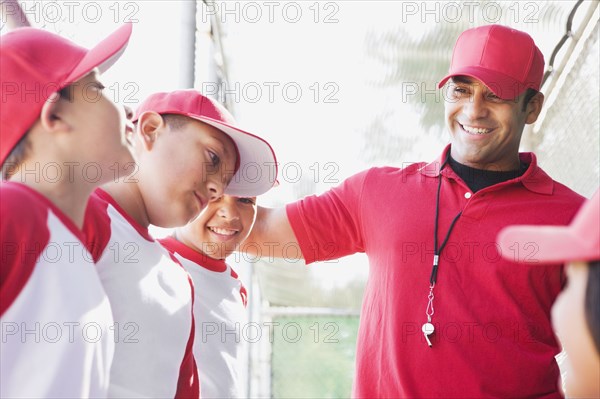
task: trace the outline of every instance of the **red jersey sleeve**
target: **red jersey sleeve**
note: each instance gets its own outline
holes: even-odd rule
[[[85,244],[95,263],[99,260],[108,244],[111,236],[111,223],[110,218],[107,212],[108,203],[100,198],[96,192],[91,195],[87,205],[83,228]]]
[[[306,263],[335,259],[358,252],[364,252],[364,246],[361,216],[362,211],[361,204],[364,186],[370,170],[359,173],[349,178],[336,187],[318,196],[309,196],[294,203],[288,204],[286,212]]]
[[[38,200],[32,192],[18,185],[4,182],[0,188],[0,239],[1,243],[0,282],[0,316],[8,309],[26,284],[33,271],[38,259],[50,238],[50,233],[45,227],[48,213],[48,209],[43,202]]]

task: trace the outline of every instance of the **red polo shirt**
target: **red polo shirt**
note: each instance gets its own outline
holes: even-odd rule
[[[369,256],[370,274],[363,301],[358,339],[354,397],[561,397],[558,388],[559,370],[554,357],[560,350],[550,325],[550,309],[563,284],[562,269],[510,263],[502,258],[495,240],[500,229],[511,224],[567,225],[585,199],[549,177],[537,164],[535,154],[520,153],[521,160],[530,166],[522,176],[473,193],[448,165],[442,171],[438,240],[445,236],[451,222],[458,212],[462,212],[440,257],[434,304],[432,348],[427,345],[421,327],[425,321],[429,280],[432,268],[435,202],[441,163],[449,150],[449,145],[437,162],[413,164],[403,169],[388,167],[370,169],[347,179],[339,186],[319,196],[311,196],[287,206],[287,214],[307,263],[337,258],[363,251]],[[535,242],[513,248],[535,260]]]

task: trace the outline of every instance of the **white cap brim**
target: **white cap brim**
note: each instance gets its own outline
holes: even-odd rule
[[[225,194],[233,196],[244,197],[254,197],[265,193],[275,185],[278,172],[278,167],[276,157],[272,148],[266,141],[259,137],[219,121],[205,117],[191,116],[194,118],[210,125],[226,133],[234,142],[237,148],[239,157],[238,162],[239,166],[230,183],[225,190]]]

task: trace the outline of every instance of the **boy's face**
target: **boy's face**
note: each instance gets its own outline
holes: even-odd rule
[[[151,113],[150,117],[139,119],[137,134],[143,148],[136,151],[139,170],[127,179],[138,184],[150,223],[160,227],[176,227],[185,225],[194,219],[210,201],[220,197],[233,176],[237,157],[235,146],[231,138],[221,131],[211,126],[190,118],[187,124],[177,127],[170,127],[159,114]]]
[[[600,355],[596,349],[591,333],[586,320],[584,304],[589,271],[589,264],[582,262],[574,262],[567,266],[567,273],[568,281],[567,285],[556,301],[552,309],[552,318],[553,326],[567,354],[566,362],[565,389],[568,397],[598,397],[600,393]]]
[[[216,200],[211,202],[193,222],[179,229],[177,233],[179,239],[187,245],[215,259],[224,259],[237,249],[238,245],[248,237],[256,218],[256,197],[235,197],[226,195]]]
[[[445,100],[445,107],[446,123],[452,138],[451,156],[460,163],[479,169],[512,170],[519,168],[518,151],[524,124],[534,123],[542,105],[537,102],[543,97],[539,93],[529,104],[524,112],[522,108],[524,94],[513,100],[502,100],[480,81],[469,77],[459,76],[451,79]]]
[[[130,120],[131,115],[127,116],[124,108],[116,105],[106,94],[103,86],[99,79],[97,71],[95,70],[90,73],[67,88],[68,98],[61,97],[57,100],[56,113],[60,118],[66,121],[74,134],[70,135],[71,144],[73,149],[71,162],[80,162],[79,168],[83,168],[83,173],[89,175],[84,177],[97,184],[106,183],[126,174],[132,170],[131,165],[133,158],[126,142],[126,131],[133,129]]]

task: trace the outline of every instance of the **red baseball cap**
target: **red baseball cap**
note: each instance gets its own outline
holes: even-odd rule
[[[208,124],[222,131],[230,137],[234,143],[238,154],[238,159],[233,177],[224,194],[241,197],[251,197],[260,195],[265,193],[277,183],[278,166],[275,154],[269,143],[260,137],[235,127],[236,122],[232,115],[220,104],[216,101],[203,95],[195,89],[189,89],[170,92],[155,93],[149,96],[137,109],[133,120],[135,123],[144,112],[151,111],[161,114],[177,114],[186,116]]]
[[[584,203],[569,226],[510,226],[505,228],[499,233],[498,240],[503,256],[508,259],[523,263],[529,262],[564,263],[572,261],[591,261],[600,260],[600,190],[595,193],[593,197]],[[527,243],[533,243],[537,251],[532,259],[514,258],[515,252],[510,249],[516,242],[520,249]],[[532,255],[523,253],[523,257]],[[521,255],[520,250],[517,254]]]
[[[4,162],[14,147],[36,121],[44,104],[52,94],[77,81],[97,67],[101,73],[108,69],[120,56],[128,43],[132,30],[132,24],[128,23],[118,29],[92,49],[86,49],[56,34],[39,29],[27,27],[16,29],[0,37],[0,79],[1,83],[0,148],[0,165]]]
[[[441,81],[437,87],[441,88],[452,76],[464,75],[480,80],[495,94],[502,99],[509,100],[516,98],[528,88],[540,91],[544,68],[544,59],[542,53],[528,34],[502,25],[488,25],[466,30],[460,35],[455,45],[449,72]]]

